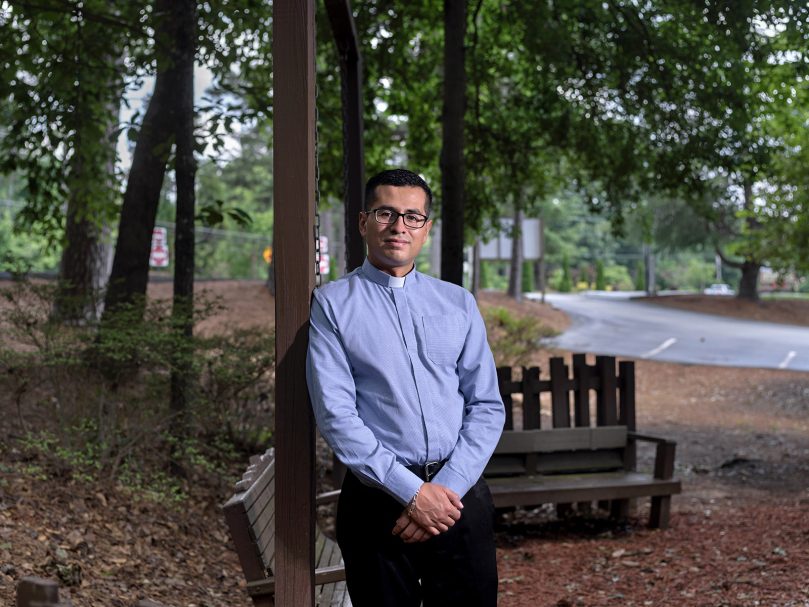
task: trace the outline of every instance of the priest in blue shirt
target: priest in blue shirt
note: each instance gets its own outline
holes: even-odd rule
[[[498,388],[495,366],[476,301],[466,289],[417,272],[414,262],[433,225],[429,217],[433,194],[424,180],[410,171],[398,169],[381,172],[368,181],[358,227],[367,244],[367,258],[361,268],[314,291],[306,375],[319,431],[348,469],[337,510],[337,538],[345,561],[348,591],[355,607],[408,606],[494,606],[497,600],[497,576],[493,527],[494,510],[491,495],[481,475],[504,427],[504,409]]]

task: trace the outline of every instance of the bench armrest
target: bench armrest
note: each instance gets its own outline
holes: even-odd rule
[[[656,453],[654,467],[654,478],[661,480],[669,480],[673,478],[674,470],[674,462],[677,442],[661,438],[629,431],[628,438],[632,440],[651,442],[656,444]]]
[[[335,490],[318,494],[315,499],[316,505],[326,504],[330,503],[335,502],[339,499],[340,491],[339,489]]]
[[[630,431],[626,434],[628,438],[640,441],[658,443],[656,444],[665,443],[672,443],[676,444],[676,441],[672,441],[664,438],[640,433],[634,431]]]

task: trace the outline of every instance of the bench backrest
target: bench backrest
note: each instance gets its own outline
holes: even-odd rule
[[[625,451],[627,447],[627,426],[610,426],[591,428],[562,428],[541,430],[509,431],[503,433],[485,472],[489,477],[518,475],[602,472],[625,468]]]
[[[596,472],[635,468],[634,443],[628,442],[628,431],[635,431],[635,395],[634,362],[621,360],[617,374],[615,357],[597,355],[594,365],[588,364],[585,354],[573,354],[570,366],[560,357],[550,358],[550,378],[543,379],[539,367],[523,368],[521,380],[513,380],[513,369],[509,367],[498,368],[499,387],[506,409],[506,420],[503,435],[485,471],[486,476]],[[543,428],[541,403],[546,392],[550,403],[550,427]],[[515,430],[515,413],[521,413],[523,429]],[[521,411],[515,411],[514,393],[522,396]],[[591,397],[595,394],[595,410],[591,413]]]
[[[623,425],[635,431],[635,384],[634,361],[621,361],[616,374],[616,358],[611,356],[595,356],[595,365],[587,364],[586,354],[573,354],[570,366],[560,356],[549,360],[550,377],[546,379],[541,377],[540,367],[522,368],[522,379],[513,380],[513,367],[501,367],[497,369],[499,388],[506,410],[505,430],[514,430],[514,394],[522,395],[522,430],[538,429],[542,427],[540,402],[543,394],[548,393],[550,397],[551,421],[550,427],[557,428]],[[594,393],[596,398],[595,416],[591,415],[590,396]]]
[[[275,466],[273,449],[269,449],[265,454],[251,458],[250,465],[240,481],[236,485],[237,492],[229,499],[223,507],[225,518],[246,578],[248,582],[266,579],[271,575],[274,564],[274,543],[275,537],[274,510]]]

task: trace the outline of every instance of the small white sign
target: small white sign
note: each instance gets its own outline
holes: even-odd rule
[[[506,217],[500,219],[500,233],[490,241],[481,243],[480,254],[482,260],[510,260],[512,253],[512,237],[513,219]],[[542,254],[540,219],[536,218],[524,218],[522,224],[523,257],[526,261],[540,259]]]
[[[323,235],[319,236],[319,244],[320,252],[321,254],[325,254],[329,252],[328,245],[328,237]]]
[[[330,256],[326,253],[321,252],[320,259],[320,274],[326,276],[329,274],[330,266]]]
[[[159,268],[164,268],[169,266],[168,232],[165,227],[155,227],[153,230],[149,263],[150,267]]]

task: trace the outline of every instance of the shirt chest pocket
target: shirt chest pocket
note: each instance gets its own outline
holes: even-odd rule
[[[466,328],[463,315],[455,314],[424,316],[422,318],[424,333],[425,350],[428,358],[438,365],[455,365],[463,348],[466,332]]]

